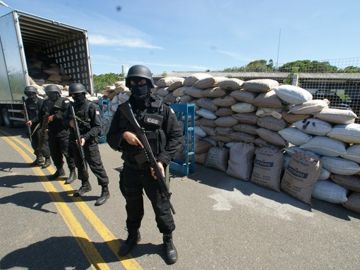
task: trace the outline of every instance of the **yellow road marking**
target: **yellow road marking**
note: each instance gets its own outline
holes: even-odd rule
[[[120,258],[117,253],[119,249],[120,245],[118,239],[106,226],[97,216],[86,203],[79,198],[71,197],[75,204],[79,209],[88,221],[106,243],[127,270],[141,270],[142,268],[137,261],[130,256],[122,257]],[[10,136],[10,138],[15,141],[19,144],[26,150],[30,153],[32,153],[32,149],[26,144],[14,136]],[[73,191],[70,185],[66,185],[62,182],[60,182],[61,187],[68,192]],[[53,166],[46,168],[52,175],[55,171]]]
[[[45,175],[40,168],[35,167],[31,169],[38,175],[41,180],[42,185],[52,198],[57,209],[71,232],[75,236],[77,241],[85,256],[95,269],[103,269],[105,270],[110,269],[102,257],[98,252],[91,240],[81,225],[65,202],[57,192],[57,191],[53,184],[48,181]],[[12,139],[5,137],[1,138],[6,142],[15,150],[21,155],[26,162],[32,162],[31,158],[17,145],[16,145]]]

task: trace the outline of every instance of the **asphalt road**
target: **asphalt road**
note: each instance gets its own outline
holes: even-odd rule
[[[179,260],[175,265],[169,266],[165,263],[162,253],[162,236],[158,231],[149,201],[145,198],[145,214],[141,228],[142,240],[129,257],[120,259],[116,253],[122,241],[126,238],[124,201],[118,188],[118,173],[116,169],[121,166],[120,153],[115,152],[106,144],[100,145],[103,162],[110,178],[111,199],[104,205],[97,208],[94,203],[101,190],[92,174],[90,179],[93,189],[82,200],[72,197],[73,190],[80,186],[80,180],[70,185],[64,185],[64,180],[49,181],[46,176],[54,172],[54,167],[44,170],[27,166],[34,159],[28,140],[24,137],[22,129],[8,129],[0,128],[0,269],[181,269],[326,269],[360,269],[360,216],[339,206],[315,200],[310,207],[283,193],[274,192],[247,182],[234,179],[219,171],[197,166],[196,172],[188,177],[173,178],[171,184],[172,202],[176,211],[175,219],[177,227],[174,233],[174,241],[179,254]]]

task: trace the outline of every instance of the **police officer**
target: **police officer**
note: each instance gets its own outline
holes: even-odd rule
[[[151,202],[154,210],[158,229],[163,235],[163,245],[167,264],[174,264],[177,260],[177,251],[173,243],[172,233],[175,228],[175,223],[170,208],[169,201],[160,194],[153,171],[149,166],[145,157],[141,142],[135,133],[135,129],[118,109],[114,116],[107,136],[107,140],[110,146],[115,150],[122,151],[122,158],[124,161],[123,169],[120,175],[120,189],[126,201],[126,206],[127,218],[126,222],[128,233],[127,239],[121,246],[119,252],[119,256],[126,256],[140,240],[140,234],[139,230],[144,213],[142,193],[143,195],[143,189]],[[174,156],[178,148],[181,144],[182,136],[182,131],[177,121],[175,113],[166,105],[162,104],[161,100],[151,95],[150,88],[154,88],[154,84],[151,72],[146,66],[136,65],[129,69],[126,79],[126,85],[131,91],[130,99],[128,100],[139,123],[146,130],[146,135],[156,158],[160,169],[164,176],[170,161]],[[151,121],[151,119],[156,119],[156,121]]]
[[[43,100],[37,97],[38,93],[37,89],[33,86],[25,86],[24,92],[27,97],[25,101],[27,112],[30,120],[26,122],[26,125],[30,127],[31,131],[31,144],[34,150],[36,157],[35,161],[30,164],[32,166],[41,166],[42,168],[46,168],[51,165],[50,155],[47,137],[46,134],[42,134],[40,119],[40,112],[43,104]]]
[[[78,83],[74,83],[69,86],[69,94],[74,100],[73,106],[81,137],[80,142],[76,141],[76,137],[74,128],[75,126],[71,110],[68,114],[70,128],[70,141],[71,147],[75,160],[76,166],[78,169],[79,178],[82,182],[80,189],[75,192],[74,196],[78,197],[83,195],[91,190],[87,168],[83,165],[87,162],[91,170],[97,178],[98,184],[103,188],[100,197],[96,200],[95,205],[98,206],[104,204],[110,196],[108,188],[109,180],[103,165],[98,146],[98,136],[101,130],[101,121],[99,112],[97,106],[93,103],[87,100],[85,96],[87,92],[83,84]],[[86,161],[82,160],[77,143],[83,146]]]
[[[61,91],[58,86],[49,84],[45,87],[45,91],[48,98],[44,100],[41,116],[43,118],[47,118],[50,153],[55,166],[56,166],[56,172],[49,178],[54,179],[65,175],[63,167],[63,156],[65,156],[70,173],[67,181],[74,181],[77,177],[75,170],[75,162],[69,150],[69,131],[66,119],[67,114],[70,103],[68,99],[61,97]]]

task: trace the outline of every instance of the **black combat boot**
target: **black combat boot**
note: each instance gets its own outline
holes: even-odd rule
[[[75,192],[73,196],[76,197],[80,197],[84,195],[84,194],[88,192],[92,189],[90,184],[89,181],[83,181],[82,184],[82,186]]]
[[[137,244],[141,240],[141,236],[139,230],[137,230],[133,232],[129,232],[128,236],[125,242],[122,243],[119,250],[118,255],[121,257],[126,256]]]
[[[75,168],[73,169],[71,169],[70,172],[69,176],[65,182],[65,184],[70,184],[76,180],[77,178],[77,176]]]
[[[48,178],[52,179],[50,180],[54,180],[57,179],[57,178],[65,175],[65,172],[63,168],[57,168],[56,172]]]
[[[108,191],[108,186],[102,186],[102,191],[100,197],[96,200],[95,205],[95,206],[99,206],[103,204],[107,201],[110,196],[109,189]]]
[[[45,157],[45,161],[42,165],[43,170],[44,169],[50,166],[51,165],[51,161],[49,157],[47,157],[46,159]]]
[[[42,166],[42,165],[44,162],[44,158],[40,155],[38,156],[37,156],[35,160],[31,163],[30,164],[31,167]]]
[[[164,234],[163,237],[163,244],[165,255],[165,259],[167,264],[174,264],[177,260],[178,257],[176,248],[173,243],[172,239],[172,235],[171,233],[169,234]]]

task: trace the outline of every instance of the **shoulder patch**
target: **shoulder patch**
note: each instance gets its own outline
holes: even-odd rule
[[[100,113],[97,109],[96,111],[96,115],[100,115]]]
[[[65,99],[64,101],[65,103],[69,103],[71,102],[67,99]]]
[[[170,106],[170,112],[174,114],[175,114],[175,112]]]

